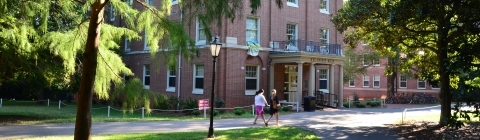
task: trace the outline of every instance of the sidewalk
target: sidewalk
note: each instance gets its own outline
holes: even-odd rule
[[[389,131],[384,124],[389,124],[394,123],[395,118],[401,117],[402,107],[397,108],[369,109],[350,109],[346,108],[340,109],[333,109],[324,111],[306,112],[299,112],[280,116],[280,124],[286,126],[293,126],[313,131],[317,135],[323,140],[336,139],[373,139],[371,138],[386,140],[403,139],[394,132]],[[176,132],[199,131],[208,131],[209,120],[202,120],[200,121],[169,121],[147,122],[126,122],[92,123],[92,134],[138,133],[145,133],[150,132],[155,133]],[[8,139],[47,136],[60,135],[73,135],[74,131],[74,124],[54,124],[32,125],[4,125],[0,127],[0,139]],[[234,129],[254,127],[266,127],[260,124],[253,125],[252,123],[254,118],[242,118],[240,119],[228,119],[214,120],[214,129],[219,130]],[[435,109],[435,107],[429,107],[429,109]],[[416,113],[412,111],[411,114]]]

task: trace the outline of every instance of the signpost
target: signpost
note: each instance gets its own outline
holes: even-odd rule
[[[209,107],[209,100],[207,99],[202,99],[198,101],[198,106],[199,110],[204,110],[204,118],[206,118],[206,111]]]

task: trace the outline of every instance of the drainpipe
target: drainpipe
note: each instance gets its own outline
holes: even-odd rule
[[[181,55],[181,50],[179,50],[178,59],[178,64],[177,68],[178,67],[177,73],[176,73],[178,78],[177,79],[177,87],[176,85],[177,91],[177,99],[180,99],[180,95],[181,91],[180,93],[181,87],[180,89],[181,77],[181,60],[182,62]],[[183,18],[183,14],[180,4],[177,4],[180,10],[180,23],[182,23]],[[177,103],[177,110],[181,109],[180,108],[180,105],[178,101]]]

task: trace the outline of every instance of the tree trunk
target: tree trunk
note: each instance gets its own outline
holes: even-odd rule
[[[387,97],[393,97],[395,94],[395,86],[394,88],[395,84],[394,84],[396,77],[395,79],[396,75],[396,67],[394,62],[394,58],[388,58],[388,65],[387,67],[390,72],[392,72],[392,74],[387,76]]]
[[[440,93],[441,113],[439,125],[444,126],[448,125],[448,121],[451,116],[451,106],[452,94],[450,91],[450,72],[447,67],[450,67],[450,62],[448,59],[448,48],[447,43],[444,43],[443,39],[446,35],[440,34],[438,40],[439,40],[437,44],[438,48],[438,58],[439,62],[438,65],[440,69],[439,71],[440,77],[440,84],[441,82]]]
[[[77,114],[76,118],[74,140],[87,140],[91,139],[91,110],[93,93],[97,64],[98,46],[99,48],[100,34],[101,26],[103,21],[104,7],[105,0],[98,0],[91,5],[90,23],[89,21],[88,34],[85,49],[83,56],[84,57],[83,62],[82,75],[80,84],[80,88],[78,94],[78,103]]]

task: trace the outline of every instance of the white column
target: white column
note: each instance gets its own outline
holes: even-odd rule
[[[344,88],[344,84],[342,83],[344,83],[343,79],[344,79],[343,77],[344,67],[343,65],[339,65],[339,75],[340,73],[339,80],[339,91],[338,98],[339,108],[343,108],[343,100]]]
[[[309,83],[309,94],[307,95],[311,96],[314,96],[315,86],[315,72],[314,63],[312,63],[310,64],[310,68]]]
[[[299,62],[298,64],[297,71],[298,69],[297,76],[297,92],[295,97],[297,101],[297,102],[302,103],[303,97],[302,99],[303,83],[303,77],[302,79],[303,75],[303,62]]]
[[[275,84],[274,78],[275,74],[274,71],[275,73],[274,66],[275,68],[275,63],[271,63],[269,69],[270,69],[269,74],[269,81],[270,81],[269,85],[269,89],[274,89],[274,82]],[[276,92],[280,91],[280,89],[275,89],[278,91]],[[269,93],[271,92],[267,92],[265,93]]]
[[[335,94],[334,87],[335,89],[334,82],[334,66],[336,65],[332,64],[331,64],[329,68],[329,80],[330,84],[328,85],[330,85],[329,90],[329,94],[331,95]],[[335,96],[330,96],[329,101],[329,105],[332,106],[333,106],[334,102],[333,103],[334,97]]]

